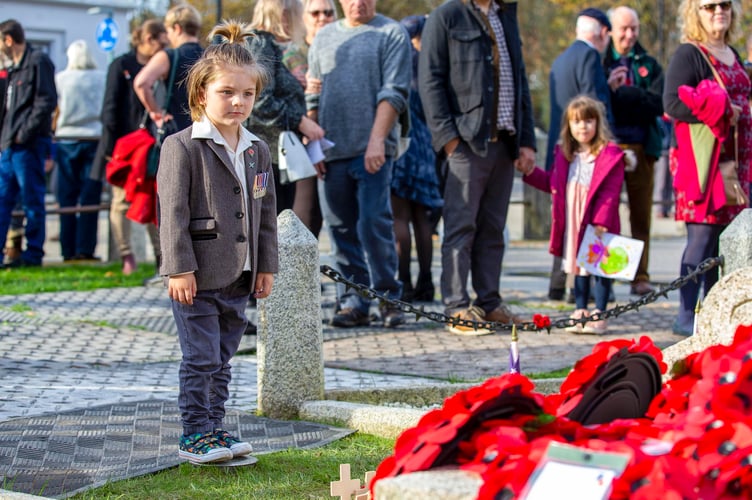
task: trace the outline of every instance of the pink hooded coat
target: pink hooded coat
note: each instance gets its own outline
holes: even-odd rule
[[[681,100],[702,123],[692,124],[676,120],[675,129],[677,148],[673,153],[678,161],[673,183],[675,190],[684,192],[689,203],[693,205],[696,220],[704,220],[708,213],[715,212],[724,206],[726,202],[723,181],[718,165],[722,140],[728,135],[731,110],[728,94],[714,80],[703,80],[695,88],[683,85],[678,88],[678,95]],[[696,136],[692,137],[692,126],[708,127],[709,132],[703,141]],[[709,164],[701,165],[698,161],[703,161],[698,153],[702,149],[711,150]]]
[[[619,234],[620,230],[619,205],[622,186],[624,179],[624,154],[620,147],[612,143],[607,143],[596,158],[593,175],[587,196],[585,212],[578,237],[578,248],[582,241],[587,224],[605,226],[609,232]],[[557,145],[554,151],[555,158],[550,173],[538,167],[529,174],[523,177],[524,182],[540,190],[551,193],[552,197],[552,219],[549,252],[556,256],[563,256],[566,222],[566,188],[570,164]]]

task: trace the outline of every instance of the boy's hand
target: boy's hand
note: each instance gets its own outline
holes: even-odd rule
[[[253,291],[253,296],[256,298],[265,298],[269,296],[271,292],[274,280],[274,275],[271,273],[261,273],[257,273],[255,285]]]
[[[193,305],[193,299],[196,295],[197,291],[196,279],[194,273],[188,273],[175,276],[171,276],[168,281],[168,293],[170,298],[183,304],[189,305]]]

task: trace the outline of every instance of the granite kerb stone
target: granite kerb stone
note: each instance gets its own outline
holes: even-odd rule
[[[288,419],[296,417],[299,404],[307,400],[321,400],[324,395],[324,372],[323,339],[320,302],[318,241],[291,210],[285,210],[278,217],[279,270],[270,297],[258,301],[259,324],[257,342],[258,378],[258,409],[260,414],[272,418]]]

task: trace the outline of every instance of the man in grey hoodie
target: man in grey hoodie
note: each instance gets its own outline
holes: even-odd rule
[[[394,127],[400,114],[406,111],[411,75],[411,47],[408,35],[398,23],[375,12],[375,0],[339,0],[345,18],[326,26],[319,31],[309,51],[309,75],[321,81],[321,92],[306,95],[308,110],[326,132],[326,137],[336,144],[326,152],[326,162],[318,165],[320,181],[319,186],[322,212],[330,230],[338,269],[345,276],[396,299],[401,298],[402,284],[396,278],[397,260],[390,200],[390,186],[392,163],[397,151],[397,131]],[[350,327],[369,324],[369,302],[351,289],[338,297],[339,307],[332,320],[333,326]],[[405,322],[404,316],[399,309],[386,305],[379,310],[385,327],[395,327]]]

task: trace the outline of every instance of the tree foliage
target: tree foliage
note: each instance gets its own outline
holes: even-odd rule
[[[576,15],[586,5],[580,0],[523,0],[518,2],[518,14],[524,54],[535,112],[536,125],[546,128],[548,123],[548,75],[552,61],[573,41]],[[640,42],[665,68],[671,55],[679,44],[679,34],[677,26],[677,16],[680,0],[634,0],[623,3],[635,9],[640,15],[641,27]],[[399,21],[407,15],[428,14],[444,0],[377,0],[377,11]],[[251,20],[255,1],[241,0],[221,0],[223,19],[236,19],[246,22]],[[217,21],[217,0],[189,0],[204,16],[203,34],[208,33]],[[748,26],[752,18],[752,0],[741,0],[743,15],[741,26]],[[606,11],[620,3],[596,2],[586,4]],[[752,33],[745,31],[744,36],[734,44],[745,57],[744,39]],[[341,14],[339,1],[335,1]]]

